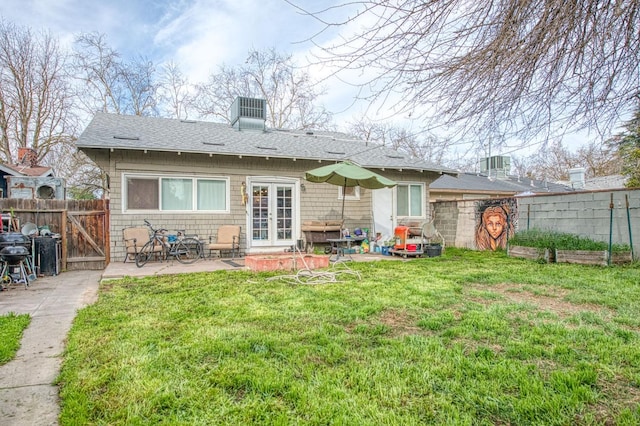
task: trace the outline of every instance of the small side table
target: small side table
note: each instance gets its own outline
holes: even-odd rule
[[[330,239],[326,240],[331,244],[332,250],[335,249],[335,257],[330,257],[330,261],[333,262],[353,260],[351,256],[351,246],[353,242],[360,242],[364,241],[365,237],[342,237],[344,238]]]

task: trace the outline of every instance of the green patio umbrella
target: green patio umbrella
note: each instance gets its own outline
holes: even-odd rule
[[[395,182],[376,173],[348,161],[332,164],[311,170],[305,173],[305,179],[311,182],[320,183],[324,182],[343,187],[342,216],[344,219],[344,189],[347,187],[354,187],[358,186],[369,189],[391,188],[397,185]]]

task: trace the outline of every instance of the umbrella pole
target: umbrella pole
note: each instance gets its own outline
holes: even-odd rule
[[[345,182],[343,186],[343,192],[342,197],[343,195],[342,204],[342,215],[341,217],[344,221],[344,210],[345,206],[346,190],[346,179],[345,177]]]

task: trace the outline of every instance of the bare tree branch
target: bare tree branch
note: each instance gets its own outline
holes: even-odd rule
[[[273,128],[304,129],[312,128],[319,129],[330,129],[332,117],[328,111],[316,105],[317,99],[322,93],[317,90],[308,73],[295,67],[291,55],[283,55],[272,49],[264,51],[251,50],[244,66],[230,67],[222,66],[219,73],[211,75],[207,83],[197,86],[198,112],[205,117],[214,117],[223,121],[229,121],[228,110],[234,99],[238,96],[258,97],[266,100],[268,108],[267,123]]]
[[[405,111],[413,111],[447,124],[459,126],[468,134],[497,132],[509,136],[528,138],[589,128],[606,135],[623,118],[631,112],[640,93],[640,0],[584,0],[564,1],[542,0],[506,0],[486,1],[464,0],[374,0],[344,3],[340,6],[355,13],[350,18],[332,21],[330,17],[336,13],[335,8],[310,13],[297,5],[298,10],[325,24],[325,30],[310,38],[322,52],[316,57],[320,63],[361,72],[358,84],[371,90],[369,100],[398,99],[396,106]],[[327,45],[322,38],[335,28],[343,31],[333,42]]]
[[[66,57],[60,50],[57,42],[47,34],[34,36],[29,29],[19,27],[0,20],[0,161],[11,163],[17,160],[14,156],[18,147],[29,147],[36,151],[38,160],[42,160],[56,145],[70,142],[75,131],[75,118],[72,114],[73,99],[71,90],[67,82]]]

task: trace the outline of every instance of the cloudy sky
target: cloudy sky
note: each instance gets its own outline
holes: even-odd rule
[[[223,64],[233,66],[244,62],[250,49],[266,49],[274,47],[280,52],[293,54],[298,64],[303,64],[312,45],[304,41],[323,27],[319,23],[303,15],[284,0],[38,0],[3,0],[0,5],[0,15],[4,20],[33,29],[49,31],[64,44],[71,45],[76,34],[94,32],[105,34],[109,45],[126,57],[143,55],[158,64],[174,61],[193,83],[203,81]],[[337,113],[349,107],[355,91],[342,89],[332,91],[322,100],[329,111]],[[297,4],[310,10],[319,10],[341,1],[337,0],[296,0]],[[357,112],[355,108],[335,118],[344,121]],[[335,36],[327,33],[325,39]]]
[[[244,62],[249,49],[265,49],[274,47],[280,52],[293,54],[299,64],[303,64],[312,46],[306,40],[322,28],[321,24],[303,15],[284,0],[22,0],[3,0],[0,4],[0,17],[6,21],[29,27],[33,30],[47,30],[69,47],[78,33],[96,32],[106,34],[109,45],[126,57],[141,55],[150,58],[156,65],[171,61],[176,63],[192,83],[203,81],[223,64],[234,66]],[[328,92],[321,100],[324,107],[333,113],[336,125],[343,130],[347,121],[363,114],[367,104],[352,104],[357,90],[334,79],[323,83]],[[309,11],[317,11],[341,3],[345,0],[292,0]],[[388,118],[393,112],[376,109],[368,109],[367,117],[373,120]],[[414,122],[398,114],[393,121],[411,130]],[[318,41],[327,42],[338,34],[324,33]],[[333,16],[345,18],[348,10],[338,8]],[[322,71],[315,69],[311,74],[318,77]],[[580,142],[570,142],[574,147]],[[527,152],[514,152],[521,155]]]

